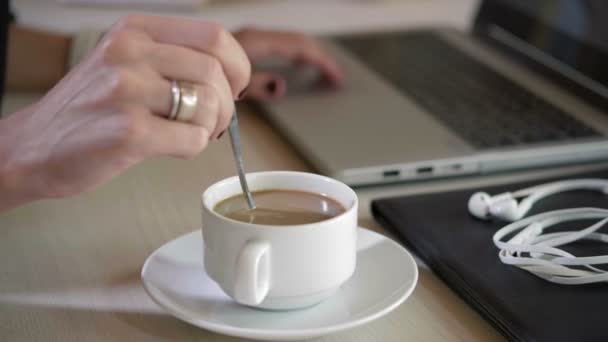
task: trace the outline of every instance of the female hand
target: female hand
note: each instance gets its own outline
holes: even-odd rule
[[[254,66],[270,58],[282,58],[296,64],[308,64],[319,69],[324,79],[334,86],[341,86],[343,79],[342,71],[330,55],[322,49],[321,45],[311,37],[298,33],[274,31],[268,31],[248,28],[238,31],[234,35],[245,51]],[[271,100],[282,96],[285,92],[288,85],[282,77],[273,73],[254,71],[247,93],[247,97],[259,100]]]
[[[67,196],[85,191],[105,182],[146,157],[158,155],[192,158],[204,149],[210,140],[216,139],[226,128],[234,109],[234,102],[249,84],[251,68],[246,54],[232,35],[217,25],[199,21],[151,16],[133,15],[121,20],[114,25],[95,49],[38,103],[0,122],[0,188],[5,196],[0,196],[0,209],[38,198]],[[190,123],[171,121],[166,118],[172,107],[171,79],[193,83],[198,95],[198,107]]]

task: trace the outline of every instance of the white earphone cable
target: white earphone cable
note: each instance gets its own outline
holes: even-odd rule
[[[578,179],[548,183],[516,191],[491,196],[485,193],[477,193],[472,196],[468,203],[470,214],[483,219],[497,217],[511,222],[494,233],[492,240],[498,249],[501,262],[518,267],[548,281],[561,284],[574,285],[604,282],[608,282],[608,271],[597,267],[597,265],[608,264],[608,255],[578,257],[564,250],[561,246],[584,240],[608,244],[608,234],[596,232],[608,224],[608,209],[604,209],[588,207],[557,210],[522,218],[537,201],[557,193],[575,190],[594,190],[608,195],[608,180],[598,179]],[[599,220],[583,229],[574,231],[545,232],[559,223],[582,220]]]

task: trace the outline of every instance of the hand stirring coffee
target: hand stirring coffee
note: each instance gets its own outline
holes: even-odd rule
[[[238,175],[242,190],[247,201],[248,206],[252,210],[256,208],[253,198],[249,189],[245,175],[242,158],[240,141],[240,137],[238,127],[238,120],[236,110],[233,115],[230,123],[228,129],[234,157],[236,165]]]

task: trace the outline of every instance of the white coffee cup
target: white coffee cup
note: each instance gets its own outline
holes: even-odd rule
[[[308,307],[318,303],[330,296],[354,273],[356,262],[356,240],[358,200],[354,191],[346,185],[336,180],[315,174],[285,171],[273,171],[247,174],[248,185],[252,191],[267,190],[298,190],[326,195],[342,204],[347,210],[338,216],[319,222],[309,224],[276,226],[245,223],[227,218],[215,212],[214,207],[223,200],[242,193],[238,178],[234,177],[223,180],[209,187],[202,195],[202,208],[204,251],[204,264],[207,273],[228,295],[241,304],[260,308],[282,310]]]

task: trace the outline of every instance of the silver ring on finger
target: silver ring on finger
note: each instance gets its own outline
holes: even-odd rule
[[[192,83],[181,81],[182,82],[177,82],[180,93],[180,99],[178,109],[175,118],[176,121],[185,122],[192,122],[198,108],[198,93],[194,84]]]
[[[171,95],[172,97],[171,108],[167,118],[170,120],[175,120],[177,116],[180,106],[181,99],[182,95],[181,94],[181,90],[178,84],[174,79],[171,83]]]

